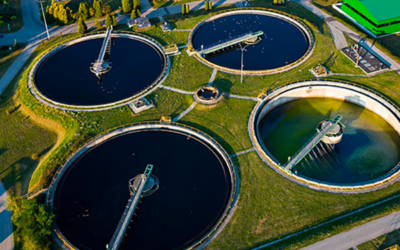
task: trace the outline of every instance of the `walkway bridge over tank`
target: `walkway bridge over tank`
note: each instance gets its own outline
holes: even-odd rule
[[[219,51],[224,49],[238,44],[244,42],[255,43],[260,36],[264,34],[264,33],[262,30],[255,32],[248,32],[232,38],[230,38],[214,44],[212,44],[206,47],[201,46],[203,47],[199,50],[195,52],[199,54],[199,55],[204,56],[211,53]]]
[[[331,131],[340,121],[343,117],[340,115],[336,115],[333,119],[328,121],[326,126],[321,130],[317,130],[317,133],[312,137],[310,139],[307,143],[303,145],[303,147],[298,150],[295,155],[288,160],[289,161],[285,163],[284,168],[288,170],[290,170],[295,166],[323,139],[325,135]]]
[[[147,165],[147,166],[143,174],[138,177],[141,178],[138,186],[134,188],[130,186],[131,194],[130,198],[121,218],[115,231],[108,245],[106,246],[108,250],[118,250],[122,242],[123,238],[130,223],[133,215],[135,214],[135,210],[137,210],[138,205],[145,189],[147,182],[150,178],[151,173],[154,165]]]
[[[108,29],[107,27],[106,35],[103,41],[101,49],[97,60],[91,65],[90,69],[98,78],[102,74],[108,72],[111,68],[112,67],[111,63],[106,60],[105,59],[106,53],[110,54],[111,50],[111,35],[113,28],[112,24]]]

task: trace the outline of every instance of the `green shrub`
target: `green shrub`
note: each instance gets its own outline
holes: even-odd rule
[[[36,153],[32,155],[31,158],[33,161],[37,161],[39,157],[40,156]]]
[[[18,19],[17,16],[11,16],[10,19],[12,21],[14,21]]]

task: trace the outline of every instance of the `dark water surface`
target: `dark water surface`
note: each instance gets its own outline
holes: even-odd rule
[[[259,127],[262,140],[265,146],[274,157],[283,164],[303,146],[316,132],[317,124],[326,118],[332,118],[337,114],[343,115],[342,121],[346,126],[342,140],[334,149],[334,155],[330,155],[331,160],[338,156],[338,162],[328,164],[328,158],[321,158],[312,162],[308,158],[310,165],[304,160],[296,166],[297,173],[314,179],[332,183],[357,183],[377,178],[390,171],[400,160],[400,137],[392,127],[381,117],[370,111],[354,104],[333,99],[310,98],[293,101],[279,106],[266,115],[261,121]]]
[[[260,42],[254,45],[249,45],[244,48],[243,58],[244,70],[264,70],[278,68],[294,62],[301,58],[307,52],[309,45],[309,40],[302,30],[293,24],[280,18],[257,14],[232,14],[234,15],[225,16],[204,24],[196,32],[193,37],[193,47],[197,50],[201,49],[201,45],[206,46],[249,32],[256,32],[261,30],[265,32]],[[225,67],[240,70],[242,52],[239,47],[231,50],[209,55],[205,58],[210,62]]]
[[[64,176],[57,189],[55,200],[56,223],[67,239],[80,249],[86,249],[97,250],[104,249],[109,242],[127,203],[129,197],[128,180],[143,172],[148,163],[154,165],[153,174],[158,177],[160,184],[160,189],[150,196],[143,198],[140,208],[121,249],[150,250],[163,250],[182,249],[193,243],[206,233],[217,221],[226,207],[232,189],[228,169],[211,149],[198,141],[185,135],[162,131],[143,131],[124,135],[109,140],[86,153],[73,163],[68,173]]]
[[[148,87],[161,75],[165,61],[159,51],[152,46],[142,41],[125,38],[112,38],[111,54],[109,60],[113,66],[110,72],[103,75],[102,83],[88,67],[97,59],[102,45],[103,40],[102,38],[85,41],[69,46],[57,52],[51,56],[44,62],[40,66],[35,77],[35,83],[40,92],[45,96],[51,100],[65,104],[74,105],[98,105],[111,103],[131,97]]]

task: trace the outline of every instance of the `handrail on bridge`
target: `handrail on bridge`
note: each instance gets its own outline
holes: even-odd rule
[[[312,137],[310,139],[304,146],[297,151],[293,158],[288,160],[288,161],[284,166],[285,170],[290,170],[302,160],[319,142],[323,139],[325,135],[331,131],[340,121],[343,117],[343,116],[338,114],[331,120],[329,120],[327,126],[326,126],[320,130],[318,130],[316,134]]]

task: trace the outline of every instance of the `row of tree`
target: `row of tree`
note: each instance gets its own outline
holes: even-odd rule
[[[55,3],[54,0],[52,0],[51,5],[46,7],[47,19],[50,21],[48,22],[58,21],[64,24],[66,24],[73,18],[73,14],[71,9],[68,7],[65,8],[64,5],[63,5],[59,3]]]
[[[107,14],[105,20],[105,27],[107,28],[111,26],[115,26],[118,24],[114,15]],[[78,32],[79,34],[83,34],[87,32],[88,29],[86,24],[83,18],[79,18],[78,21]],[[99,21],[95,21],[95,25],[97,28],[101,28],[102,26],[100,22]]]
[[[188,14],[190,11],[189,5],[185,4],[182,4],[182,14]]]
[[[212,10],[212,1],[210,0],[206,0],[204,4],[204,7],[205,11]]]
[[[131,13],[131,15],[134,15],[134,13],[138,16],[140,16],[140,12],[141,4],[140,0],[121,0],[122,7],[122,11],[126,14]]]
[[[57,3],[53,0],[52,0],[51,4],[46,7],[46,18],[51,22],[57,22],[61,24],[66,24],[73,20],[79,21],[79,19],[87,20],[92,17],[99,18],[110,13],[111,13],[111,7],[107,4],[103,4],[103,0],[94,0],[91,8],[86,1],[79,4],[79,8],[77,12],[73,13],[71,9],[68,7],[65,8],[63,4]]]

